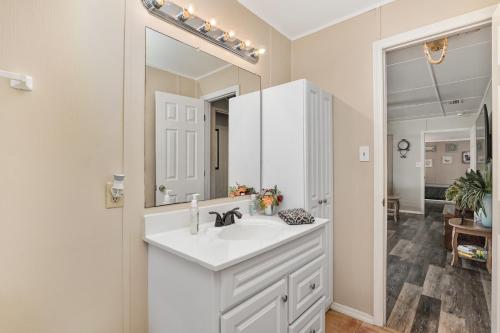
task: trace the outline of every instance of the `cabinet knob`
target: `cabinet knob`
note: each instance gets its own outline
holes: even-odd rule
[[[316,288],[316,283],[311,283],[310,285],[310,289],[315,290]]]
[[[311,333],[316,333],[316,330],[315,329],[311,329],[310,332]]]
[[[284,304],[285,303],[288,301],[288,296],[287,295],[283,295],[281,298]]]
[[[323,204],[323,200],[319,200],[318,203],[318,204],[322,205],[320,204]]]
[[[327,203],[327,199],[324,199],[323,202],[325,205]]]

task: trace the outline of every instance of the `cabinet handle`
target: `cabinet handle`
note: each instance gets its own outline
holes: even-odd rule
[[[323,202],[325,205],[327,203],[327,199],[324,199]]]
[[[318,203],[318,204],[322,205],[320,204],[323,204],[323,200],[319,200]]]
[[[310,285],[310,289],[315,290],[316,288],[316,283],[311,283]]]
[[[283,295],[281,298],[284,304],[285,303],[288,301],[288,296],[287,295]]]

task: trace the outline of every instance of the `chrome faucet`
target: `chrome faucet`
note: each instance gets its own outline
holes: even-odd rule
[[[234,216],[235,216],[239,219],[243,218],[242,217],[242,213],[238,211],[240,207],[237,207],[223,214],[222,216],[217,212],[211,211],[213,212],[209,212],[209,214],[216,215],[215,227],[218,227],[227,226],[235,223]]]

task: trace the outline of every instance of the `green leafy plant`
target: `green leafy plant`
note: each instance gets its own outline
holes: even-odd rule
[[[486,214],[484,210],[483,201],[485,195],[492,193],[492,181],[491,164],[488,164],[486,172],[484,176],[478,171],[473,170],[467,171],[465,175],[456,180],[446,191],[446,199],[455,202],[460,209],[464,209],[466,208],[472,210],[478,214],[481,209]]]

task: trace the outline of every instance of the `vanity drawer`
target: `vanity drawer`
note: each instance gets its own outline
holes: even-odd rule
[[[289,326],[288,333],[325,333],[325,316],[324,303],[326,298],[323,297],[319,300],[300,317],[296,322]]]
[[[221,306],[221,312],[241,302],[290,273],[316,258],[326,253],[327,246],[326,241],[326,234],[323,227],[300,238],[258,256],[226,269],[221,272],[220,278]]]
[[[321,255],[321,256],[289,275],[289,297],[290,301],[289,306],[289,322],[291,323],[296,320],[299,316],[325,294],[326,270],[326,255]]]

